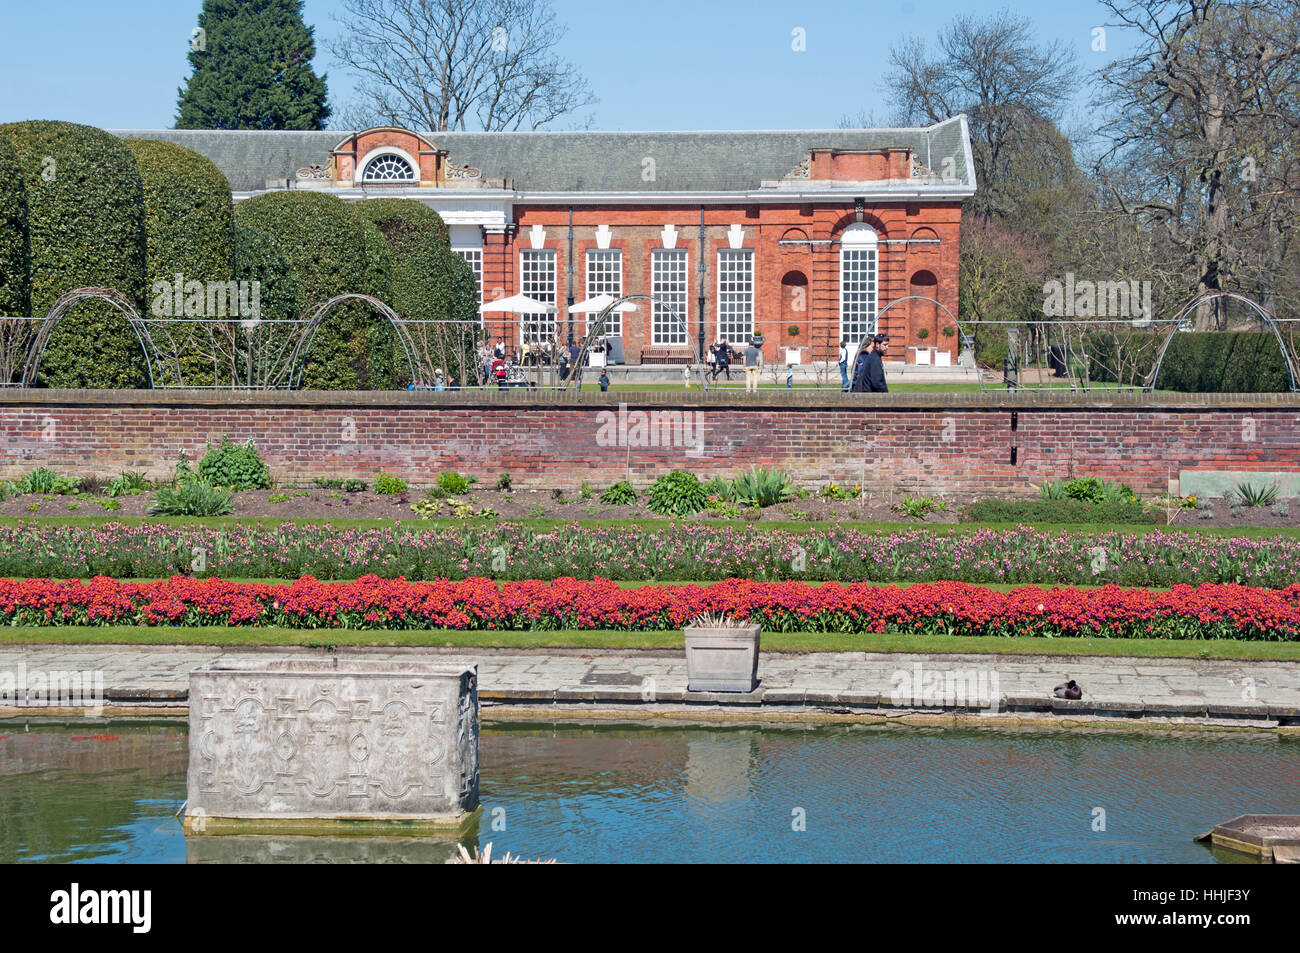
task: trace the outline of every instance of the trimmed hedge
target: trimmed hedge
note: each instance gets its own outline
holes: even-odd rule
[[[1290,391],[1290,380],[1285,360],[1273,332],[1174,332],[1154,386],[1159,389],[1195,393],[1261,393]],[[1089,351],[1089,375],[1092,380],[1105,383],[1115,382],[1115,348],[1124,347],[1126,353],[1139,355],[1134,374],[1126,373],[1127,383],[1143,379],[1153,366],[1161,344],[1161,336],[1147,332],[1108,332],[1087,335],[1086,345]],[[1126,364],[1132,365],[1133,357],[1126,357]]]
[[[1108,503],[1068,499],[1052,500],[982,500],[969,505],[962,511],[962,521],[969,523],[1028,523],[1096,525],[1129,524],[1153,524],[1162,521],[1164,517],[1157,511],[1147,511],[1143,504],[1118,502]]]
[[[136,160],[144,190],[145,210],[146,268],[150,318],[172,318],[172,290],[179,274],[184,282],[229,282],[233,273],[233,202],[229,182],[212,161],[192,150],[161,140],[125,139]],[[181,382],[207,386],[216,383],[212,358],[202,356],[206,348],[206,336],[198,325],[175,324],[168,327],[178,341]]]
[[[358,214],[378,226],[392,249],[394,260],[387,303],[406,319],[419,322],[447,321],[476,322],[478,317],[478,289],[472,268],[450,248],[446,225],[436,211],[415,200],[387,198],[361,201],[355,208]],[[475,375],[473,354],[475,334],[471,326],[465,325],[463,333],[435,336],[434,329],[417,325],[411,329],[415,336],[423,334],[437,342],[428,349],[435,362],[465,382]],[[408,382],[404,362],[397,357],[397,381],[401,386]]]
[[[14,149],[27,196],[31,278],[30,309],[34,315],[45,315],[60,295],[77,287],[104,286],[115,288],[139,307],[143,305],[145,265],[144,199],[141,180],[131,151],[119,138],[93,127],[63,122],[31,121],[0,126]],[[83,303],[53,332],[42,360],[40,383],[54,387],[102,388],[143,387],[147,380],[145,359],[135,335],[123,317],[105,304]]]
[[[241,347],[252,350],[256,354],[265,354],[270,363],[275,363],[274,356],[287,354],[292,348],[297,329],[295,324],[277,323],[291,321],[297,317],[298,286],[290,264],[272,235],[251,226],[234,224],[234,280],[260,283],[260,304],[262,321],[251,330],[241,329]],[[233,368],[232,383],[251,383],[264,382],[264,376],[256,367],[249,369],[247,358],[244,364]]]
[[[374,268],[368,265],[366,234],[358,219],[340,198],[306,190],[272,192],[241,201],[235,209],[235,224],[257,229],[270,237],[289,266],[296,288],[294,315],[306,318],[314,307],[339,294],[369,291]],[[307,355],[307,366],[303,379],[303,387],[330,390],[364,389],[369,379],[369,368],[352,363],[368,343],[356,339],[367,335],[345,307],[327,318]]]
[[[7,137],[0,135],[0,315],[28,316],[30,307],[30,286],[28,216],[26,190],[20,171],[17,155]]]

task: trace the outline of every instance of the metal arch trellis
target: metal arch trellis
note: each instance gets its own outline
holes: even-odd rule
[[[964,351],[969,349],[973,355],[973,343],[967,334],[963,331],[957,318],[945,305],[933,298],[927,296],[909,295],[893,300],[875,315],[875,323],[878,330],[880,326],[880,320],[891,308],[908,301],[921,301],[934,304],[944,312],[953,322],[958,334],[960,349]],[[869,332],[858,344],[856,353],[861,353],[866,344],[875,337],[877,332]]]
[[[406,358],[412,381],[419,381],[428,368],[420,366],[419,353],[403,320],[392,308],[373,296],[356,293],[338,295],[315,307],[308,316],[304,316],[304,327],[290,359],[288,385],[290,389],[300,389],[305,366],[305,357],[321,325],[335,307],[353,301],[364,303],[388,320],[394,330]]]
[[[688,326],[682,315],[656,295],[647,293],[623,295],[602,309],[591,323],[586,334],[583,338],[576,364],[570,367],[567,378],[562,382],[565,387],[571,389],[580,389],[581,370],[592,345],[599,339],[609,316],[622,304],[637,300],[647,300],[662,308],[673,317],[684,334],[691,351],[692,360],[699,373],[702,390],[707,390],[707,383],[702,356],[698,343],[690,333]]]
[[[19,386],[27,388],[34,386],[39,374],[40,363],[52,332],[74,306],[86,300],[102,300],[126,317],[144,356],[150,388],[155,388],[153,342],[146,324],[130,301],[116,289],[104,287],[88,287],[70,290],[56,300],[39,327],[30,345]]]
[[[1220,290],[1201,293],[1188,301],[1175,315],[1172,326],[1166,335],[1158,353],[1151,381],[1152,390],[1159,377],[1161,367],[1170,343],[1191,312],[1207,302],[1226,298],[1240,301],[1253,309],[1272,332],[1277,341],[1288,371],[1290,392],[1295,392],[1299,390],[1295,356],[1284,340],[1274,316],[1260,304],[1240,293]]]

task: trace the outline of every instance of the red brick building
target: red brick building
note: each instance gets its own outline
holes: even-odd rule
[[[803,348],[803,361],[833,359],[842,336],[854,342],[877,330],[891,334],[892,358],[913,361],[919,348],[955,361],[958,347],[949,313],[956,314],[961,202],[976,190],[966,119],[961,115],[931,127],[893,129],[756,132],[665,132],[418,133],[389,127],[356,133],[207,131],[121,132],[167,139],[208,155],[230,179],[237,200],[270,189],[314,187],[350,200],[377,196],[414,198],[437,209],[449,226],[452,245],[475,269],[486,301],[521,293],[557,306],[556,314],[485,314],[486,332],[516,345],[525,340],[565,340],[586,330],[587,315],[569,313],[570,306],[598,294],[655,294],[656,300],[613,318],[605,330],[620,339],[629,364],[688,360],[692,341],[742,343],[760,331],[769,361],[783,348]]]

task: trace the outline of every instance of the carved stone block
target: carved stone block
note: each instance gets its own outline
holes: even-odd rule
[[[225,658],[197,669],[190,674],[190,738],[185,829],[194,834],[244,833],[256,831],[412,833],[462,827],[478,804],[478,703],[476,666],[356,659],[297,659]]]

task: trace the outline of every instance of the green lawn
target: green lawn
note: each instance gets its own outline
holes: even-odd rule
[[[523,649],[578,648],[634,650],[683,648],[681,631],[650,632],[588,631],[530,631],[500,632],[440,630],[363,631],[233,627],[153,628],[120,626],[88,627],[15,627],[0,629],[0,646],[39,645],[184,645],[230,647],[267,646],[433,646],[472,649],[495,647]],[[799,652],[844,651],[1108,656],[1235,659],[1250,660],[1300,660],[1300,643],[1234,641],[1230,640],[1179,641],[1078,638],[1055,639],[888,634],[875,635],[826,633],[762,634],[764,651]]]

